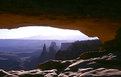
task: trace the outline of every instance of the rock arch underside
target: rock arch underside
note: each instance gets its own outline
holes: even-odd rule
[[[36,69],[26,71],[22,70],[16,71],[12,70],[7,72],[1,69],[0,70],[0,77],[52,77],[102,77],[121,77],[121,47],[121,17],[121,0],[0,0],[0,29],[9,29],[21,27],[26,26],[48,26],[61,28],[66,29],[70,29],[79,30],[84,33],[90,37],[99,37],[103,44],[101,50],[100,48],[100,52],[96,51],[97,52],[88,52],[81,54],[78,58],[71,60],[52,60],[42,63],[41,63],[35,67],[34,68]],[[27,56],[27,63],[28,63],[33,66],[33,64],[40,62],[40,57],[38,58],[35,54],[31,53],[33,54],[32,56],[33,58],[30,57],[30,61]],[[70,53],[71,49],[69,47],[69,51],[66,55],[64,54],[67,57],[69,52],[69,56],[69,57],[76,54]],[[23,68],[24,63],[21,63],[24,61],[20,62],[20,66]],[[78,53],[78,49],[73,51],[75,52],[73,53]],[[3,61],[8,59],[0,57]],[[26,65],[30,68],[31,68],[29,65],[25,64],[26,67]],[[78,47],[81,48],[80,47],[77,43],[77,47]],[[10,61],[12,60],[13,63],[13,58],[11,58]],[[14,67],[16,68],[16,63],[14,63],[15,65]],[[10,56],[11,53],[7,54]],[[54,49],[54,53],[55,55],[55,51]],[[17,54],[15,53],[15,55],[19,55]],[[57,53],[55,56],[57,57]],[[24,58],[21,59],[24,60]],[[36,57],[33,56],[35,55]],[[49,58],[50,60],[50,55]],[[64,56],[59,56],[62,57]],[[73,46],[72,49],[73,50]],[[80,53],[80,49],[79,50]]]
[[[21,0],[19,3],[19,0],[1,0],[0,5],[0,28],[15,28],[23,26],[49,26],[61,28],[74,29],[79,30],[87,35],[91,37],[94,36],[96,36],[100,38],[102,42],[113,39],[115,37],[115,33],[121,26],[121,4],[120,6],[121,1],[119,0],[116,2],[115,2],[112,0],[109,3],[108,1],[96,0],[68,0],[64,1],[64,0],[59,1],[59,2],[55,0],[50,1],[48,0],[44,1],[39,1],[37,2],[33,0]]]

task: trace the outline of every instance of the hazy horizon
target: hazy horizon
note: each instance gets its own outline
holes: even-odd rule
[[[98,37],[89,37],[78,30],[64,29],[58,28],[47,26],[28,26],[26,27],[22,27],[11,29],[0,29],[0,39],[17,39],[32,40],[87,40],[98,39]]]

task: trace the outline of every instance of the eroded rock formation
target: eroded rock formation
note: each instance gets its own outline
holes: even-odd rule
[[[27,26],[31,25],[36,26],[34,25],[43,26],[50,26],[62,28],[75,29],[79,30],[89,36],[95,36],[99,37],[102,41],[103,42],[109,40],[110,40],[114,41],[117,49],[118,45],[120,45],[120,41],[118,42],[115,41],[119,41],[116,39],[112,40],[116,35],[115,33],[121,26],[121,18],[120,20],[121,15],[120,10],[121,12],[121,1],[119,0],[116,1],[112,0],[108,1],[108,0],[103,1],[101,0],[68,0],[73,2],[64,2],[65,0],[59,5],[55,3],[55,4],[59,6],[63,4],[67,6],[65,3],[69,3],[71,4],[67,4],[72,6],[66,8],[66,10],[64,9],[65,7],[66,6],[62,7],[51,6],[53,2],[49,1],[49,3],[44,2],[44,5],[47,5],[52,8],[44,8],[46,9],[42,14],[43,10],[39,9],[29,5],[33,5],[33,4],[37,7],[41,7],[35,4],[37,3],[32,1],[30,1],[27,6],[28,7],[24,6],[19,7],[20,2],[14,3],[14,1],[21,1],[19,0],[1,0],[0,9],[0,28],[16,28],[22,26]],[[76,76],[87,77],[98,77],[96,76],[105,77],[121,77],[121,67],[120,69],[121,62],[120,53],[116,52],[116,53],[113,52],[114,54],[111,53],[98,57],[86,59],[77,59],[66,61],[53,61],[38,65],[35,70],[26,71],[20,70],[22,71],[11,71],[5,72],[4,70],[0,70],[0,77],[41,77],[39,76],[44,77],[44,76],[49,77],[72,77]],[[36,10],[40,10],[39,14],[29,15],[27,14],[31,11],[32,12],[36,12]],[[44,66],[49,67],[51,68],[46,68],[49,70],[45,70]],[[58,9],[59,13],[61,9],[61,13],[56,14]],[[115,50],[115,46],[112,46],[112,43],[109,47],[114,47]],[[58,64],[63,67],[57,67]],[[35,8],[34,11],[30,9]],[[53,63],[50,65],[47,63]],[[81,3],[77,1],[82,1]],[[50,10],[55,10],[53,11],[48,11]],[[26,9],[28,10],[26,12],[25,8]],[[8,3],[7,5],[7,1],[9,1]],[[16,6],[18,6],[17,8],[16,10]],[[67,10],[71,10],[69,11],[65,11]],[[27,3],[23,4],[26,5],[26,4]],[[20,10],[23,9],[25,10]],[[74,9],[75,11],[72,10]]]
[[[121,27],[121,23],[120,20],[116,19],[116,21],[112,21],[106,18],[83,18],[80,16],[76,16],[77,18],[73,19],[69,18],[74,16],[62,16],[48,15],[32,16],[15,15],[11,14],[0,14],[0,28],[15,28],[23,26],[37,26],[35,25],[40,26],[49,26],[61,28],[66,29],[72,29],[79,30],[87,35],[91,37],[96,36],[100,38],[102,42],[113,39],[115,36],[115,32]],[[54,17],[56,20],[49,19],[48,17]]]
[[[31,25],[36,26],[34,25],[43,26],[50,26],[62,28],[75,29],[79,30],[89,36],[95,36],[99,37],[102,41],[102,42],[113,39],[115,35],[115,33],[121,26],[121,15],[120,10],[121,12],[120,6],[121,8],[121,2],[120,0],[116,1],[110,0],[112,1],[92,0],[70,0],[64,0],[58,1],[54,0],[50,1],[49,0],[45,1],[44,0],[42,1],[36,0],[38,1],[32,0],[20,0],[22,1],[16,0],[1,0],[0,5],[0,28],[16,28],[22,26],[29,26]]]

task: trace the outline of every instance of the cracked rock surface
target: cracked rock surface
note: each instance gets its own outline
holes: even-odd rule
[[[121,67],[117,66],[121,64],[110,65],[112,64],[108,65],[108,63],[109,63],[116,60],[116,56],[114,54],[110,53],[110,54],[102,56],[103,57],[92,58],[83,60],[81,59],[67,60],[63,61],[59,60],[55,60],[49,61],[45,63],[41,64],[36,67],[36,69],[27,71],[22,70],[18,71],[13,71],[15,70],[9,71],[7,72],[1,69],[0,72],[0,77],[121,77]],[[47,70],[47,67],[51,67],[49,68]],[[43,69],[42,67],[43,65]],[[52,63],[54,64],[51,64]]]

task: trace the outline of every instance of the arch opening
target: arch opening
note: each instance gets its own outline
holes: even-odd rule
[[[27,27],[22,27],[10,29],[0,29],[0,39],[18,39],[33,40],[73,40],[77,41],[78,39],[78,41],[87,40],[100,39],[97,37],[89,37],[83,33],[78,30],[66,29],[59,28],[47,26],[25,26]]]
[[[52,27],[48,26],[25,26],[27,27],[22,27],[10,29],[0,29],[0,68],[1,68],[8,71],[11,70],[29,70],[34,68],[39,64],[44,62],[50,60],[65,59],[73,59],[79,57],[80,54],[84,52],[93,51],[98,51],[101,46],[101,43],[98,37],[89,37],[83,33],[78,30],[65,29]],[[67,57],[63,58],[61,55],[61,59],[60,58],[60,53],[68,57],[66,58]],[[6,63],[12,63],[11,65],[7,64],[8,65],[4,65],[4,61]],[[66,55],[71,54],[69,57]],[[10,62],[11,61],[13,62]]]

